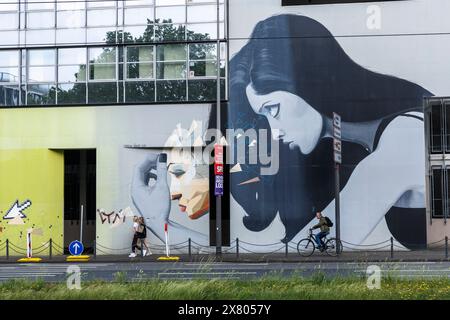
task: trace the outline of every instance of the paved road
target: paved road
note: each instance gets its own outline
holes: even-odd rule
[[[256,278],[266,275],[290,276],[294,275],[310,276],[319,271],[330,277],[339,276],[347,277],[352,276],[364,277],[368,266],[374,263],[347,263],[341,262],[315,263],[212,263],[180,262],[176,263],[152,262],[142,262],[140,263],[101,263],[75,264],[81,268],[83,280],[103,279],[109,281],[125,278],[129,281],[137,281],[143,279],[205,279],[247,279]],[[12,264],[0,266],[0,282],[12,279],[42,279],[46,281],[65,281],[69,264],[65,263],[44,263],[40,264]],[[389,275],[393,277],[408,278],[423,278],[430,279],[438,277],[445,277],[450,278],[450,262],[385,262],[376,264],[382,269],[382,276]]]

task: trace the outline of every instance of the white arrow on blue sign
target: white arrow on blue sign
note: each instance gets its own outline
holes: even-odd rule
[[[80,255],[82,254],[84,250],[84,246],[83,245],[80,241],[76,240],[72,242],[71,242],[69,246],[69,251],[71,255],[76,255],[74,256]]]

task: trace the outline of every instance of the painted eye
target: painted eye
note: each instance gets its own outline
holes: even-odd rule
[[[276,103],[278,104],[272,104],[264,105],[263,108],[264,114],[269,115],[274,118],[277,118],[279,114],[280,110],[280,103]]]

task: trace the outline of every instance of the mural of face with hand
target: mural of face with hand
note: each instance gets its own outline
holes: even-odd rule
[[[190,219],[198,219],[209,211],[209,184],[207,166],[197,165],[195,163],[195,159],[191,157],[191,161],[188,161],[171,163],[169,170],[171,180],[170,187],[171,196],[172,200],[178,200],[178,205],[181,212],[186,213]]]
[[[272,130],[279,129],[279,136],[273,138],[278,139],[282,139],[284,143],[288,144],[291,150],[298,146],[303,154],[308,154],[312,152],[319,141],[323,126],[323,120],[321,114],[300,97],[286,91],[276,91],[263,95],[259,95],[250,83],[246,89],[247,98],[254,112],[266,117]]]

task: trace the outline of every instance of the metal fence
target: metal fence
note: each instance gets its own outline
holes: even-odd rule
[[[443,258],[448,259],[448,237],[426,245],[426,247],[417,244],[407,243],[400,243],[396,241],[392,237],[384,241],[372,244],[355,244],[342,240],[343,253],[366,253],[384,252],[388,254],[390,258],[394,258],[395,254],[401,252],[432,252]],[[297,242],[291,242],[285,243],[279,242],[268,244],[256,244],[244,241],[237,238],[230,243],[230,246],[221,248],[224,255],[233,256],[237,259],[243,255],[249,255],[253,254],[266,256],[275,255],[287,257],[291,256],[299,255],[297,251]],[[216,251],[215,247],[205,246],[194,241],[189,238],[185,242],[169,245],[170,253],[188,255],[190,259],[197,255],[214,255]],[[50,239],[48,241],[32,249],[33,256],[47,257],[51,259],[55,256],[64,256],[65,252],[64,247]],[[97,241],[94,241],[91,245],[92,251],[94,258],[98,255],[106,256],[111,255],[119,256],[130,253],[130,247],[120,248],[113,248],[105,246]],[[12,256],[27,256],[27,249],[16,244],[7,239],[6,241],[0,244],[0,256],[3,255],[8,260]],[[166,245],[146,244],[152,253],[161,254],[165,254]],[[419,249],[406,249],[405,246],[415,248]]]

